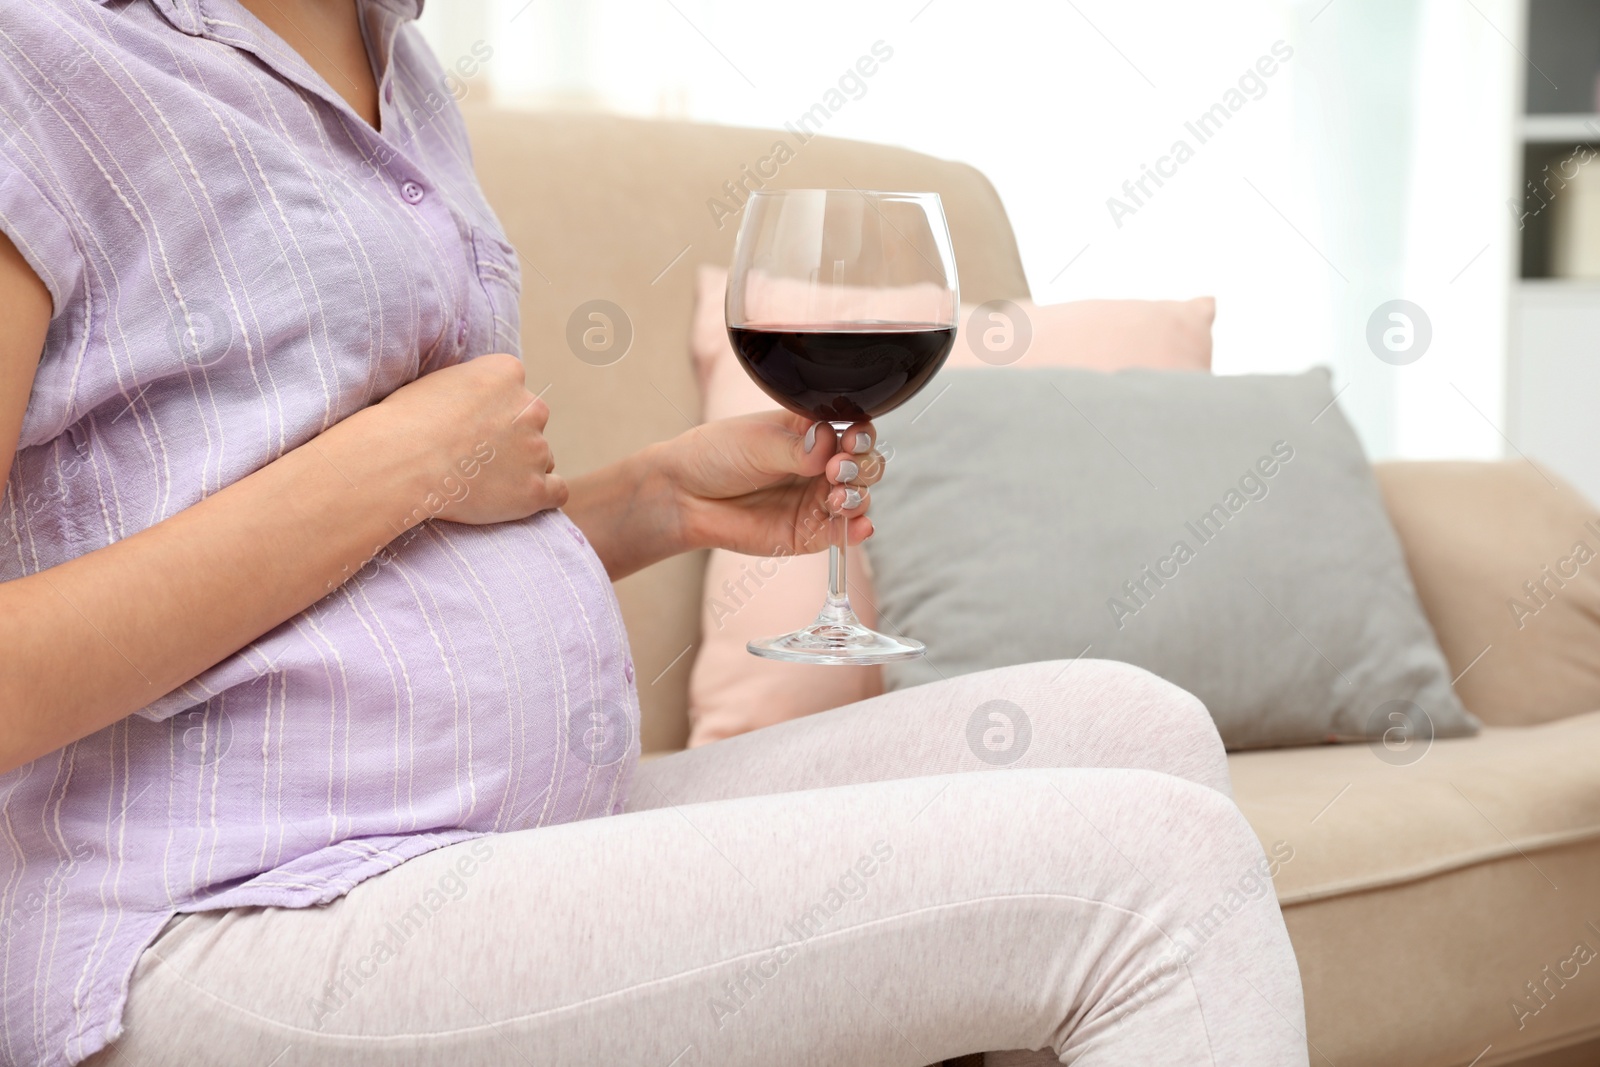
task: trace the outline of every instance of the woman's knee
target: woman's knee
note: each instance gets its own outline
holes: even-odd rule
[[[1125,931],[1145,956],[1232,956],[1239,945],[1266,945],[1277,960],[1263,966],[1275,971],[1285,958],[1291,959],[1272,879],[1294,853],[1284,841],[1265,849],[1254,828],[1230,798],[1197,782],[1145,769],[1092,768],[1038,768],[1006,775],[956,776],[918,821],[918,832],[948,843],[966,834],[983,842],[986,861],[972,875],[983,884],[970,887],[994,894],[1052,892],[1112,903],[1125,915],[1144,917]]]
[[[1193,781],[1231,796],[1225,753],[1213,720],[1204,704],[1190,692],[1142,668],[1118,661],[1081,659],[1037,662],[990,672],[1005,677],[995,690],[1027,716],[1027,729],[1038,750],[1028,765],[1104,766],[1149,769]]]
[[[1214,953],[1233,955],[1227,946],[1268,945],[1275,960],[1261,963],[1268,970],[1292,959],[1273,881],[1281,867],[1294,858],[1294,848],[1282,840],[1266,847],[1247,818],[1230,798],[1190,780],[1140,770],[1076,779],[1067,771],[1055,783],[1065,790],[1075,782],[1081,786],[1074,809],[1113,841],[1115,859],[1135,868],[1140,876],[1125,891],[1144,895],[1143,905],[1134,909],[1158,920],[1163,936],[1163,954],[1177,952],[1185,962],[1212,947]]]

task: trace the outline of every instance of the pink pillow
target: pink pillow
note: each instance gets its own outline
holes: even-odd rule
[[[790,664],[755,658],[745,648],[748,639],[791,631],[812,619],[821,605],[827,579],[826,553],[782,559],[745,556],[719,549],[712,552],[706,576],[702,612],[702,642],[690,671],[690,747],[871,697],[883,691],[880,669]],[[1086,301],[1048,306],[1016,301],[1022,316],[1004,316],[963,307],[958,340],[946,366],[973,367],[1010,363],[1033,366],[1069,366],[1108,371],[1130,368],[1209,371],[1215,299],[1207,297],[1184,301]],[[707,421],[777,407],[740,367],[725,332],[724,309],[727,271],[705,264],[700,267],[691,345]],[[875,598],[865,552],[849,549],[850,600],[868,626],[878,625]],[[1031,338],[1023,349],[1022,334],[1031,328]]]

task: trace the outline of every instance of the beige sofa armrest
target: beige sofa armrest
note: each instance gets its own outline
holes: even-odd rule
[[[1375,470],[1423,606],[1456,677],[1456,690],[1467,707],[1488,725],[1526,727],[1600,709],[1600,512],[1574,489],[1525,459],[1503,462],[1397,462],[1376,464]]]

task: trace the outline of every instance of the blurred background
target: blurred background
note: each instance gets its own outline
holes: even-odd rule
[[[848,84],[824,131],[826,135],[896,144],[976,166],[995,184],[1013,221],[1035,301],[1043,304],[1095,297],[1218,298],[1214,362],[1218,373],[1291,372],[1319,364],[1333,368],[1340,401],[1374,459],[1533,455],[1600,499],[1600,426],[1590,413],[1600,387],[1600,167],[1587,167],[1600,140],[1600,0],[1240,0],[1225,5],[1159,0],[1134,5],[1103,0],[766,0],[432,0],[421,25],[443,62],[488,54],[462,92],[504,106],[591,111],[771,128],[797,123],[874,46],[893,52],[873,77]],[[1398,324],[1412,348],[1380,355],[1377,338]],[[1230,116],[1196,134],[1188,127],[1221,102]],[[1170,154],[1180,138],[1194,150],[1179,163]],[[1403,323],[1382,305],[1409,300]],[[1145,176],[1167,156],[1160,184]]]

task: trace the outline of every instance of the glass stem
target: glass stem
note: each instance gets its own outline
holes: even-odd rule
[[[831,517],[831,542],[829,550],[829,575],[828,608],[847,613],[850,611],[847,584],[847,565],[845,551],[847,520],[841,512]]]
[[[831,619],[843,619],[853,617],[848,595],[847,559],[846,554],[848,519],[841,511],[830,516],[829,579],[828,595],[823,615]],[[836,438],[842,443],[843,434],[850,424],[835,424]]]

